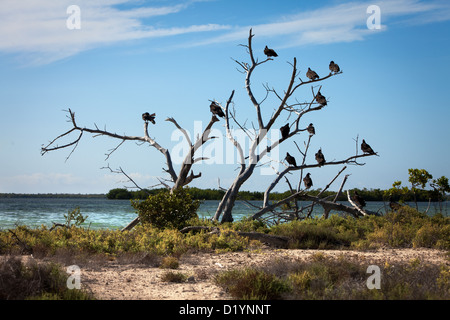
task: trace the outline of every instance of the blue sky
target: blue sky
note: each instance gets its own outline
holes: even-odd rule
[[[327,75],[330,60],[337,61],[344,73],[320,83],[329,102],[327,107],[302,118],[301,127],[314,122],[317,133],[312,140],[307,163],[314,163],[314,153],[321,147],[327,160],[340,160],[355,154],[355,138],[364,139],[381,155],[364,159],[366,166],[348,166],[345,173],[350,175],[346,187],[389,188],[396,179],[406,184],[408,168],[425,168],[435,177],[450,176],[448,161],[450,157],[449,139],[450,5],[447,1],[394,0],[390,1],[274,1],[194,0],[190,1],[88,0],[3,0],[0,4],[0,151],[0,192],[29,193],[105,193],[110,189],[127,185],[125,178],[101,168],[108,165],[114,169],[121,167],[143,187],[155,185],[158,177],[166,177],[164,158],[156,149],[131,142],[124,143],[107,161],[105,154],[119,143],[110,138],[85,135],[75,151],[66,162],[70,148],[40,155],[40,147],[70,128],[64,109],[75,110],[78,125],[89,127],[97,126],[122,134],[143,136],[142,112],[156,112],[157,125],[149,128],[151,137],[176,154],[182,144],[173,124],[163,120],[173,116],[192,136],[199,125],[205,126],[210,119],[209,104],[213,98],[224,104],[232,90],[236,90],[234,101],[238,118],[249,126],[257,123],[253,107],[244,91],[244,75],[237,71],[238,66],[232,59],[248,61],[245,49],[249,28],[253,28],[255,53],[262,60],[265,44],[275,49],[280,57],[258,67],[251,81],[257,98],[262,99],[265,93],[263,85],[267,83],[281,93],[286,88],[291,71],[290,64],[296,56],[301,77],[309,66],[321,75]],[[227,164],[222,153],[222,164],[197,163],[193,172],[203,174],[192,186],[208,188],[227,187],[236,175],[237,161]],[[310,169],[315,188],[324,187],[342,167],[329,167]],[[275,177],[257,170],[241,189],[263,191]],[[369,5],[380,7],[381,29],[368,29]],[[69,5],[76,5],[80,10],[80,29],[67,28]],[[292,139],[279,147],[280,161],[287,151],[300,158]],[[295,95],[300,102],[311,99],[311,86],[303,86]],[[265,122],[269,118],[275,106],[272,96],[262,105]],[[225,147],[223,120],[214,126],[221,138],[215,141]],[[300,134],[294,140],[302,147],[305,136]],[[285,123],[287,117],[281,117],[274,127],[279,128]],[[294,185],[298,180],[298,173],[288,176]],[[277,190],[287,190],[287,183],[280,183]],[[339,178],[330,188],[336,190],[341,182]],[[205,153],[211,153],[212,147],[205,146]]]

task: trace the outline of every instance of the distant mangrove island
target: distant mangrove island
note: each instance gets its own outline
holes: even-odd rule
[[[150,189],[144,189],[135,191],[124,188],[115,188],[104,194],[90,194],[46,193],[31,194],[11,193],[0,193],[0,198],[105,198],[113,200],[129,200],[133,199],[140,200],[146,199],[150,195],[154,195],[160,192],[168,192],[166,188]],[[198,200],[222,200],[225,191],[217,189],[202,189],[194,187],[187,188],[193,199]],[[359,189],[355,188],[349,190],[351,194],[356,191],[367,201],[389,201],[389,190],[375,189]],[[444,197],[429,190],[416,190],[417,201],[424,202],[433,201],[444,201],[448,200],[449,196]],[[239,200],[263,200],[264,196],[264,192],[254,191],[239,191]],[[288,191],[283,192],[272,192],[268,198],[275,201],[281,200],[292,194]],[[412,191],[410,193],[402,194],[401,198],[396,195],[391,196],[391,199],[397,201],[401,200],[405,202],[414,201],[414,195]],[[335,196],[336,191],[324,191],[320,197]],[[337,201],[347,201],[346,190],[338,196]],[[322,189],[309,190],[308,194],[315,196],[319,194],[322,190]]]

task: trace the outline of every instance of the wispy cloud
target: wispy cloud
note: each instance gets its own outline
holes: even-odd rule
[[[447,0],[435,0],[431,1],[407,0],[354,1],[309,11],[284,15],[277,20],[255,25],[242,25],[232,26],[210,23],[195,25],[155,27],[150,25],[159,25],[159,18],[170,15],[181,15],[193,3],[202,0],[183,0],[176,4],[158,7],[138,6],[141,2],[130,0],[76,0],[77,4],[81,10],[81,30],[69,30],[66,25],[68,17],[66,10],[74,0],[1,0],[0,5],[0,52],[25,54],[31,64],[43,64],[66,58],[84,51],[101,46],[142,39],[159,38],[192,33],[204,33],[203,39],[195,42],[189,41],[178,43],[175,47],[186,47],[207,45],[215,43],[246,41],[250,26],[259,39],[276,38],[277,48],[295,47],[304,45],[359,41],[364,40],[374,34],[388,30],[392,24],[422,24],[450,20],[450,5]],[[382,28],[378,30],[368,30],[366,23],[368,16],[367,7],[373,4],[380,6]],[[214,6],[216,2],[209,2],[203,6]]]
[[[278,48],[283,48],[314,44],[325,44],[343,42],[361,41],[374,34],[388,30],[390,24],[408,23],[412,21],[416,24],[424,24],[433,22],[450,20],[450,3],[442,1],[396,0],[383,0],[381,1],[354,1],[314,10],[287,15],[276,21],[254,25],[236,26],[224,33],[195,43],[186,43],[185,46],[196,46],[233,41],[244,41],[248,36],[248,31],[250,27],[259,38],[277,38]],[[371,13],[367,13],[367,8],[374,4],[380,8],[381,18],[381,28],[376,30],[367,28],[367,20]]]
[[[156,28],[144,24],[141,20],[179,13],[195,1],[185,2],[171,6],[157,7],[137,7],[126,9],[116,7],[120,5],[125,6],[133,1],[127,0],[79,0],[75,2],[80,9],[80,15],[81,29],[68,29],[66,23],[70,15],[66,12],[68,7],[73,4],[73,0],[20,0],[1,0],[0,5],[0,51],[10,53],[25,53],[30,60],[30,64],[43,64],[53,62],[99,46],[140,39],[171,36],[189,33],[212,31],[226,28],[228,27],[216,24],[192,25],[184,27]]]

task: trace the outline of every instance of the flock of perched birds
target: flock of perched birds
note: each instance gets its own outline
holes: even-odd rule
[[[376,154],[367,142],[363,139],[361,145],[361,149],[364,154],[371,154],[375,155]],[[325,157],[322,152],[322,148],[320,148],[315,155],[317,163],[321,168],[325,163]],[[366,204],[363,198],[362,199],[355,190],[355,194],[352,199],[358,207],[363,208]],[[303,180],[306,190],[312,187],[311,173],[308,172]],[[289,154],[287,151],[285,159],[287,163],[291,166],[297,167],[297,163],[294,157]],[[311,122],[307,128],[311,135],[315,133],[313,124]]]
[[[210,109],[211,113],[222,118],[226,117],[221,107],[213,101],[210,105]],[[281,136],[280,142],[288,138],[290,133],[290,128],[289,123],[280,128]],[[319,167],[324,165],[326,161],[321,148],[315,153],[315,158],[319,166]],[[321,78],[319,76],[315,71],[308,67],[306,75],[312,82]],[[146,122],[151,122],[155,124],[156,113],[150,114],[146,112],[142,114],[142,119]],[[361,144],[361,149],[364,154],[376,154],[370,146],[363,140]],[[327,99],[318,91],[314,100],[322,106],[327,105]],[[355,203],[357,205],[361,208],[365,206],[365,201],[360,197],[356,191],[352,199]],[[307,173],[303,180],[306,189],[312,188],[313,183],[309,172]],[[272,49],[265,45],[264,54],[269,58],[274,57],[278,57],[278,54]],[[329,62],[329,69],[332,73],[336,73],[340,72],[340,66],[333,61]],[[297,167],[295,158],[287,152],[285,159],[290,166]],[[315,130],[314,126],[311,122],[306,129],[310,135],[315,135]]]

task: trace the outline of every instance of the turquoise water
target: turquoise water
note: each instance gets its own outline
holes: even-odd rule
[[[137,216],[129,201],[125,200],[111,200],[100,198],[0,198],[0,229],[13,228],[18,225],[26,225],[32,227],[43,225],[52,226],[53,222],[58,223],[65,223],[64,215],[76,208],[80,207],[81,214],[88,217],[84,225],[88,226],[92,229],[119,229],[124,227]],[[238,220],[257,211],[257,209],[241,201],[237,201],[233,213],[234,220]],[[214,214],[219,201],[211,200],[203,202],[200,207],[198,213],[202,217],[211,218]],[[367,202],[366,209],[373,211],[385,212],[387,203],[379,202]],[[323,210],[321,206],[315,206],[314,214],[322,214]],[[429,213],[432,214],[436,213],[437,204],[432,203]],[[425,211],[429,203],[419,203],[419,210]],[[250,201],[254,205],[261,205],[263,201]]]

